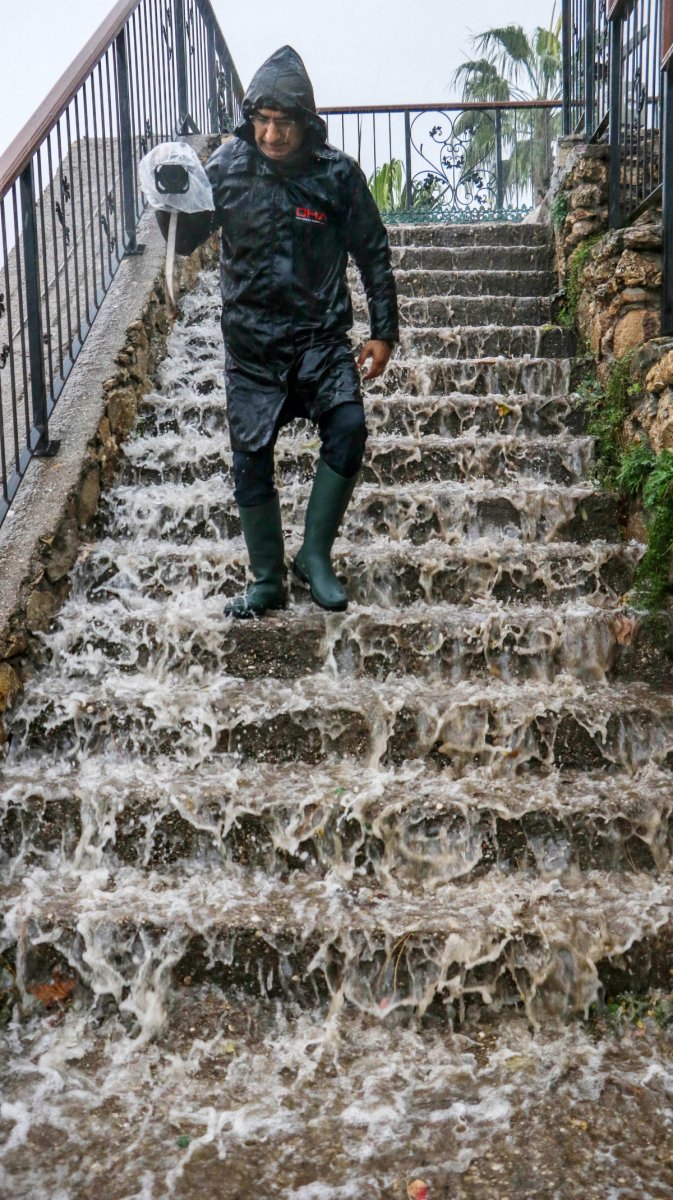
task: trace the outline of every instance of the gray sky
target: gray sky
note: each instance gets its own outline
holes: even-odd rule
[[[331,5],[290,5],[280,0],[250,0],[246,3],[213,0],[213,5],[245,87],[257,66],[279,46],[289,41],[303,57],[313,81],[318,105],[409,103],[426,103],[457,98],[449,83],[455,67],[469,55],[469,34],[494,25],[519,23],[529,28],[550,22],[553,0],[386,0],[337,0]],[[0,149],[2,153],[113,6],[114,0],[0,0]]]

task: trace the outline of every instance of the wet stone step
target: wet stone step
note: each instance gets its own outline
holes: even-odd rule
[[[268,615],[264,622],[225,622],[219,599],[204,602],[196,589],[186,589],[172,601],[124,602],[122,595],[103,602],[68,602],[51,636],[45,660],[66,671],[71,682],[101,680],[112,667],[122,671],[171,672],[184,680],[199,670],[248,679],[271,677],[286,680],[328,669],[345,678],[405,676],[455,682],[478,677],[514,680],[553,680],[562,672],[587,683],[608,678],[632,678],[660,683],[666,672],[666,660],[636,616],[619,609],[609,611],[579,604],[541,611],[540,607],[477,605],[472,607],[415,605],[401,610],[356,608],[341,616],[328,616],[315,608]]]
[[[15,1197],[66,1195],[74,1178],[105,1200],[99,1181],[114,1179],[116,1198],[138,1193],[138,1155],[118,1154],[135,1112],[142,1123],[143,1187],[162,1200],[216,1200],[249,1192],[254,1121],[254,1183],[258,1196],[306,1197],[306,1180],[317,1181],[323,1200],[344,1196],[402,1197],[418,1162],[433,1195],[473,1200],[517,1194],[530,1200],[606,1200],[619,1177],[623,1196],[660,1197],[673,1188],[668,1146],[657,1137],[669,1120],[668,1073],[670,1042],[667,999],[651,993],[638,996],[614,1018],[601,1002],[591,1019],[533,1026],[523,1011],[468,1011],[458,1037],[448,1023],[394,1014],[391,1020],[339,1006],[338,1022],[322,1008],[228,994],[213,986],[189,987],[179,979],[159,977],[149,1012],[139,988],[130,1007],[100,1025],[96,1013],[87,1024],[87,1055],[68,1061],[68,1087],[62,1087],[50,1064],[63,1058],[64,1046],[76,1045],[83,1020],[79,1009],[7,1030],[6,1092],[17,1114],[31,1113],[29,1144],[43,1146],[66,1124],[80,1136],[61,1139],[58,1152],[38,1161],[13,1137],[3,1161]],[[175,1133],[187,1127],[193,1135],[187,1155]],[[645,1014],[635,1034],[629,1021],[631,1011]],[[119,1053],[127,1038],[134,1053]],[[400,1167],[401,1147],[412,1148]]]
[[[366,388],[364,400],[368,428],[371,436],[390,434],[419,437],[430,435],[451,437],[468,432],[547,435],[560,433],[577,434],[585,432],[588,419],[587,409],[577,394],[552,396],[530,395],[505,398],[501,395],[474,396],[453,392],[447,395],[421,396],[372,394]],[[220,396],[199,397],[188,391],[168,403],[164,396],[151,396],[146,399],[138,424],[137,436],[152,436],[168,433],[183,434],[188,430],[222,439],[223,447],[229,444],[224,391]],[[278,445],[296,441],[299,430],[305,441],[315,440],[315,428],[303,421],[295,421],[281,432]]]
[[[617,501],[614,495],[596,491],[589,485],[561,486],[521,479],[520,483],[504,484],[482,480],[467,484],[445,482],[406,487],[382,486],[358,488],[354,507],[344,522],[344,536],[353,544],[365,543],[375,537],[386,537],[400,543],[407,541],[417,547],[435,538],[452,544],[483,538],[519,539],[524,542],[573,541],[583,545],[598,539],[611,540],[617,528]],[[302,500],[297,496],[297,512],[287,496],[288,519],[300,527]]]
[[[174,762],[134,763],[115,758],[94,759],[78,768],[61,765],[35,774],[28,758],[19,768],[4,770],[0,816],[0,861],[16,880],[38,861],[50,870],[105,862],[110,869],[124,865],[177,873],[189,859],[204,866],[235,863],[286,878],[289,872],[321,877],[336,869],[342,878],[374,880],[382,887],[442,881],[468,882],[490,871],[533,871],[543,878],[590,870],[625,872],[666,870],[673,847],[673,802],[670,773],[648,766],[636,775],[568,772],[503,780],[484,771],[455,781],[445,773],[426,773],[416,764],[388,771],[355,769],[347,762],[331,768],[288,766],[282,774],[263,764],[223,772],[206,765],[197,773],[176,771]]]
[[[526,358],[513,359],[501,357],[477,359],[441,359],[430,357],[409,358],[393,357],[384,376],[370,384],[368,395],[403,393],[413,396],[458,392],[482,396],[497,394],[510,395],[567,395],[570,389],[570,359]]]
[[[471,246],[412,246],[392,248],[392,262],[396,270],[414,270],[418,269],[472,271],[505,270],[513,271],[528,270],[549,271],[553,265],[553,253],[551,244],[526,246],[503,245],[494,243]]]
[[[455,224],[402,225],[392,224],[387,227],[391,246],[502,246],[550,246],[551,234],[548,226],[509,222],[497,223],[481,222],[473,224]]]
[[[373,395],[367,392],[365,399],[368,429],[372,435],[395,434],[417,437],[430,436],[453,437],[469,433],[492,433],[546,436],[561,433],[578,435],[586,432],[588,416],[585,406],[577,395],[542,395],[508,396],[496,395],[472,396],[454,392],[444,396]]]
[[[570,378],[570,360],[524,357],[515,359],[502,356],[470,359],[425,357],[401,357],[398,353],[391,361],[383,377],[367,387],[367,394],[387,394],[403,392],[412,396],[423,394],[461,392],[476,395],[499,393],[548,394],[568,394]],[[166,398],[170,402],[173,396],[189,391],[198,396],[222,395],[222,366],[215,363],[181,369],[166,390]]]
[[[602,996],[602,979],[623,979],[637,989],[645,974],[663,980],[671,968],[670,883],[639,872],[612,877],[592,871],[571,882],[502,876],[495,888],[490,875],[473,883],[469,897],[451,884],[396,899],[380,898],[374,889],[293,877],[292,885],[277,883],[258,872],[230,869],[185,874],[179,882],[158,874],[152,881],[128,867],[111,892],[94,880],[45,876],[39,889],[16,887],[8,893],[2,946],[10,949],[21,937],[20,982],[24,990],[55,974],[76,979],[91,994],[134,1010],[138,989],[161,972],[176,986],[198,987],[208,983],[258,996],[326,1002],[336,993],[351,1007],[380,1016],[401,1008],[453,1020],[464,1017],[466,1004],[495,1009],[521,1005],[531,1020],[555,1021],[583,1013]]]
[[[517,327],[499,326],[401,329],[400,348],[402,354],[413,356],[432,356],[440,358],[479,358],[505,355],[515,358],[526,356],[537,358],[569,358],[575,353],[576,338],[573,332],[557,326],[538,326],[530,325]],[[365,326],[356,328],[363,336]]]
[[[524,438],[508,435],[462,436],[451,440],[430,436],[421,439],[397,437],[369,438],[361,474],[363,482],[385,485],[465,480],[487,477],[505,482],[518,478],[543,478],[551,482],[569,485],[586,479],[593,466],[593,438],[561,435],[540,439]],[[185,430],[182,434],[165,434],[133,441],[126,446],[126,462],[122,477],[125,483],[142,484],[165,481],[190,483],[217,475],[231,479],[231,469],[219,440]],[[319,441],[315,436],[309,441],[278,444],[275,461],[277,477],[281,480],[305,481],[314,477]]]
[[[450,299],[441,293],[434,296],[413,297],[403,296],[398,297],[401,326],[441,327],[488,326],[508,327],[528,325],[541,326],[551,322],[551,300],[546,296],[532,297],[501,294],[495,295],[465,296],[454,293]],[[354,312],[359,321],[367,321],[368,315],[364,292],[352,289]]]
[[[593,542],[581,547],[571,543],[553,543],[549,545],[521,545],[520,541],[482,539],[451,545],[436,541],[417,547],[399,547],[376,541],[355,547],[338,538],[333,556],[338,575],[347,581],[348,596],[354,603],[396,607],[415,602],[464,604],[491,597],[502,602],[542,603],[558,605],[582,596],[599,605],[619,603],[631,585],[643,548],[634,544]],[[195,541],[183,546],[148,540],[128,548],[104,540],[89,553],[81,566],[83,587],[92,596],[104,597],[126,591],[158,599],[177,595],[185,586],[197,586],[203,597],[236,595],[245,584],[247,556],[241,542],[224,545]],[[307,589],[291,578],[291,601],[305,603],[308,597]],[[288,559],[293,557],[294,547],[288,543]]]
[[[478,270],[465,272],[459,271],[418,269],[414,270],[396,270],[395,277],[398,293],[402,296],[424,297],[445,296],[501,296],[548,297],[559,287],[555,273],[549,270]]]
[[[648,765],[673,766],[673,698],[644,685],[584,684],[563,674],[553,682],[506,683],[500,679],[436,683],[405,677],[379,681],[308,676],[287,683],[273,679],[244,681],[223,677],[182,682],[177,690],[170,672],[161,675],[126,673],[110,669],[101,680],[74,682],[68,696],[55,696],[48,674],[31,689],[12,723],[12,755],[41,752],[47,757],[116,753],[123,747],[133,756],[168,755],[197,764],[212,754],[270,763],[323,763],[352,757],[374,767],[419,759],[460,776],[486,766],[508,776],[535,770],[603,769],[633,771]]]
[[[517,538],[524,542],[574,541],[582,545],[598,539],[611,540],[618,526],[618,501],[614,494],[596,491],[590,485],[554,486],[540,481],[499,486],[485,480],[468,484],[446,483],[386,487],[360,484],[342,525],[343,537],[353,546],[381,537],[418,546],[436,539],[452,544],[482,538]],[[118,539],[153,538],[184,545],[199,539],[221,541],[241,536],[240,522],[230,483],[221,476],[188,484],[163,483],[146,487],[120,486],[105,504],[105,528]],[[300,536],[311,486],[310,482],[285,486],[280,490],[283,525],[288,536]]]

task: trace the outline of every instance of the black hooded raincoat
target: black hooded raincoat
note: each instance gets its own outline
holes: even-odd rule
[[[205,167],[213,187],[215,214],[179,218],[177,251],[187,254],[213,230],[221,229],[222,328],[225,341],[227,404],[233,450],[254,451],[269,443],[280,414],[306,413],[314,422],[325,412],[341,403],[361,400],[360,383],[348,334],[352,324],[352,306],[345,272],[350,253],[361,273],[369,308],[372,339],[398,340],[397,302],[387,235],[363,173],[355,160],[327,144],[325,124],[316,112],[312,87],[300,56],[288,45],[271,56],[255,74],[243,102],[243,118],[234,135],[214,153]],[[257,148],[250,116],[260,106],[300,115],[304,123],[304,139],[298,154],[280,164],[268,158]]]

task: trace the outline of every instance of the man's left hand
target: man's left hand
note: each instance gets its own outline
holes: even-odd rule
[[[368,372],[363,376],[364,380],[374,379],[382,375],[389,361],[393,347],[389,342],[381,340],[370,340],[363,347],[357,360],[357,365],[362,368],[370,358],[372,360]]]

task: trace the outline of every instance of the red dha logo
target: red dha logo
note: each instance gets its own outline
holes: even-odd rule
[[[327,224],[327,217],[325,213],[313,210],[303,207],[297,207],[295,215],[296,215],[297,219],[313,223],[323,224]]]

